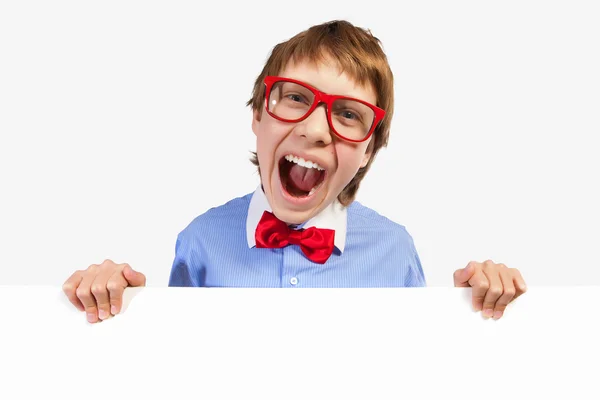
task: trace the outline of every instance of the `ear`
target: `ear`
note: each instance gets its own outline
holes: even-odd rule
[[[372,154],[371,150],[366,150],[368,151],[364,154],[363,159],[361,163],[360,168],[364,168],[368,163],[370,159]]]
[[[257,135],[258,129],[260,122],[260,118],[261,116],[259,110],[253,110],[252,115],[253,115],[252,122],[252,129],[255,135]]]

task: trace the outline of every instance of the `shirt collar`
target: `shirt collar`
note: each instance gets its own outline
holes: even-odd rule
[[[335,247],[342,253],[344,249],[346,236],[347,218],[347,209],[337,199],[333,203],[302,225],[299,226],[303,228],[308,228],[313,226],[318,228],[331,229],[335,231],[334,242]],[[264,211],[273,212],[260,184],[253,194],[249,206],[247,219],[246,223],[248,247],[255,247],[255,231]]]

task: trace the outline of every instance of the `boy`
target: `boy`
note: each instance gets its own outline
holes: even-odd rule
[[[257,139],[257,149],[252,161],[258,168],[261,183],[255,192],[232,200],[195,218],[177,237],[175,258],[170,275],[169,286],[226,287],[413,287],[426,285],[420,261],[412,239],[403,226],[389,220],[354,200],[358,188],[379,150],[387,144],[394,106],[393,76],[379,41],[368,32],[345,21],[334,21],[313,27],[276,46],[254,85],[252,98],[248,103],[253,109],[252,129]],[[64,284],[65,294],[76,307],[85,312],[91,324],[120,313],[123,291],[128,286],[144,286],[147,278],[127,265],[107,261],[74,273]],[[472,262],[454,273],[455,287],[473,287],[473,307],[487,317],[500,318],[509,302],[526,291],[525,283],[518,270],[488,261],[482,263]]]

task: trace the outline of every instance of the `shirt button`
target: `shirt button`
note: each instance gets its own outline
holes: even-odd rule
[[[296,285],[298,283],[298,279],[296,277],[292,277],[290,280],[290,282],[292,285]]]

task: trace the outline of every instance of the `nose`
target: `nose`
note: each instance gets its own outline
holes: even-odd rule
[[[297,131],[300,136],[304,137],[314,144],[328,145],[332,140],[332,133],[327,119],[326,104],[321,104],[297,127]]]

